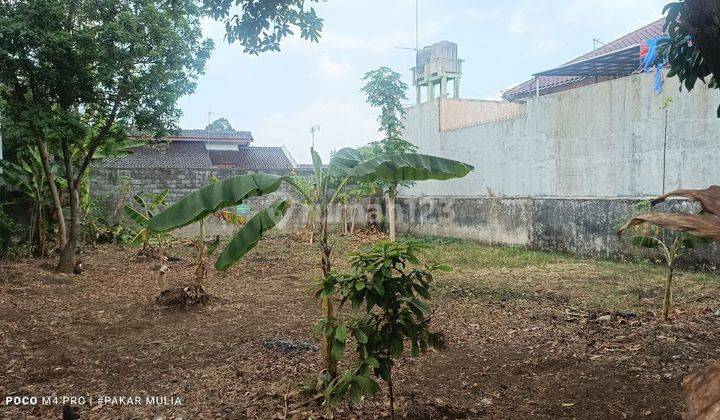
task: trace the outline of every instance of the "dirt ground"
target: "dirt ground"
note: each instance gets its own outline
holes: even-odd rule
[[[53,273],[51,260],[0,261],[0,418],[61,418],[62,402],[24,406],[6,405],[6,396],[85,396],[85,405],[77,404],[81,418],[284,418],[328,417],[331,411],[311,401],[321,363],[313,326],[322,313],[312,291],[319,275],[317,249],[293,237],[277,237],[264,241],[244,260],[225,273],[211,272],[207,289],[217,298],[213,304],[198,310],[162,309],[153,304],[159,291],[148,262],[133,255],[135,251],[112,245],[83,250],[84,273],[70,276]],[[435,329],[445,333],[448,347],[444,352],[431,352],[419,358],[404,357],[398,364],[395,386],[400,414],[409,418],[679,418],[683,410],[680,382],[684,376],[720,358],[720,276],[698,273],[678,272],[670,323],[660,321],[663,268],[641,263],[624,264],[576,259],[560,255],[436,240],[426,259],[449,264],[456,270],[436,277],[433,305]],[[332,410],[336,418],[375,418],[389,415],[385,395],[378,395],[354,406],[340,404]],[[183,259],[171,264],[170,283],[192,280],[192,247],[177,243],[171,253]],[[372,238],[339,241],[335,254],[337,266],[345,266],[347,251],[367,245]],[[98,404],[98,397],[142,397],[138,405],[117,399]],[[146,396],[166,397],[163,404],[146,405]]]

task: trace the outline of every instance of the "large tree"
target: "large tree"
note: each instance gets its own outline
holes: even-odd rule
[[[707,84],[709,88],[720,88],[720,35],[720,0],[684,0],[668,4],[663,11],[667,13],[666,22],[666,28],[670,39],[663,44],[664,54],[667,58],[671,68],[668,74],[671,78],[676,75],[687,90],[692,90],[699,79]],[[717,114],[720,118],[720,106]]]
[[[403,139],[402,134],[406,112],[403,106],[403,101],[407,100],[406,92],[408,87],[402,80],[402,75],[387,67],[382,67],[366,73],[362,79],[365,84],[361,91],[366,95],[367,102],[372,106],[380,109],[379,124],[379,131],[384,134],[384,138],[377,142],[372,142],[364,150],[372,156],[387,155],[397,155],[418,150],[413,144]],[[395,199],[398,186],[410,186],[412,181],[382,180],[375,180],[376,184],[387,196],[387,205],[389,232],[390,239],[394,241],[396,232],[395,225]]]
[[[307,9],[303,0],[33,0],[22,1],[0,0],[0,89],[7,130],[16,138],[35,143],[39,149],[57,213],[62,214],[63,201],[53,182],[49,164],[53,156],[61,161],[67,183],[69,222],[60,217],[58,223],[61,250],[58,269],[64,272],[73,271],[80,229],[79,187],[94,154],[108,142],[122,137],[131,129],[155,132],[157,136],[174,127],[180,113],[177,103],[179,98],[194,91],[196,78],[201,74],[213,44],[202,36],[200,18],[207,13],[226,22],[229,41],[240,41],[250,53],[279,49],[280,41],[298,27],[304,39],[317,40],[323,24],[312,8]]]

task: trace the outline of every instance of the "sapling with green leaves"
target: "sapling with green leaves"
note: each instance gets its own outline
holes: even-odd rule
[[[662,314],[665,321],[669,319],[669,312],[672,302],[672,283],[678,259],[694,248],[710,244],[714,240],[720,239],[720,220],[716,217],[720,208],[720,187],[713,186],[704,190],[676,190],[648,202],[642,202],[637,205],[633,213],[640,213],[631,217],[618,231],[618,235],[629,234],[631,243],[637,246],[660,249],[668,271],[665,282]],[[702,208],[700,214],[683,214],[648,212],[651,206],[660,203],[673,196],[691,198],[699,201]]]
[[[156,213],[167,205],[167,197],[170,189],[166,189],[160,193],[148,193],[144,195],[137,194],[133,195],[133,199],[137,205],[137,209],[128,205],[123,206],[125,215],[135,222],[138,226],[137,230],[133,235],[130,245],[136,247],[142,246],[142,254],[146,256],[155,257],[161,254],[164,236],[147,228],[147,223]],[[157,245],[157,249],[153,248],[153,243]]]
[[[408,88],[407,84],[402,81],[402,75],[387,67],[381,67],[365,74],[362,80],[365,84],[361,90],[365,95],[369,105],[380,109],[380,116],[378,117],[379,129],[385,136],[382,140],[371,143],[362,149],[371,156],[388,155],[397,155],[416,151],[417,147],[403,138],[404,120],[406,112],[402,102],[407,100],[406,92]],[[390,240],[395,240],[396,232],[395,203],[398,187],[412,185],[412,180],[375,180],[376,185],[387,197],[388,228]]]
[[[402,355],[407,343],[413,357],[418,356],[431,347],[442,349],[444,345],[444,335],[430,331],[431,309],[427,302],[431,299],[430,285],[434,272],[450,270],[448,266],[436,264],[419,267],[418,252],[428,246],[416,241],[381,241],[366,252],[352,254],[351,261],[353,272],[349,274],[334,273],[325,279],[321,289],[315,293],[318,298],[337,298],[341,307],[349,301],[356,316],[344,321],[333,318],[324,318],[317,324],[318,331],[334,340],[332,351],[334,358],[341,359],[350,338],[354,339],[357,360],[349,370],[329,383],[325,391],[326,401],[347,397],[353,402],[359,402],[363,395],[376,393],[380,388],[375,378],[380,378],[387,383],[390,406],[391,418],[394,418],[394,401],[392,372],[396,359]]]

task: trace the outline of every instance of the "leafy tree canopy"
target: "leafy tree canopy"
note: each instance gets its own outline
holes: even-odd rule
[[[229,121],[225,118],[220,118],[209,124],[206,128],[206,130],[215,131],[227,131],[234,130]]]
[[[406,92],[409,86],[402,81],[402,75],[387,67],[381,67],[365,74],[362,80],[365,84],[361,91],[366,95],[367,102],[373,107],[380,108],[380,115],[378,119],[380,126],[379,130],[385,134],[385,138],[378,144],[372,143],[374,147],[379,147],[382,152],[392,154],[410,152],[416,149],[414,145],[402,139],[402,131],[404,127],[403,120],[406,114],[403,105],[403,101],[407,100]]]
[[[380,114],[378,121],[380,125],[379,131],[384,133],[385,137],[380,142],[372,142],[358,150],[367,159],[383,155],[394,155],[417,151],[416,146],[402,138],[402,131],[404,127],[404,120],[406,113],[402,102],[407,100],[406,92],[409,86],[402,81],[402,75],[387,67],[381,67],[365,74],[362,80],[365,84],[361,91],[366,95],[367,102],[373,107],[380,108]],[[395,191],[399,185],[404,186],[410,186],[414,182],[375,181],[376,186],[383,191]]]
[[[676,76],[688,91],[693,89],[698,79],[711,88],[720,88],[719,80],[720,76],[720,3],[716,0],[686,0],[669,3],[663,10],[667,14],[665,27],[670,39],[661,44],[662,55],[667,57],[670,66],[669,77]],[[720,118],[720,106],[717,113]]]
[[[318,42],[323,26],[323,19],[318,17],[314,8],[306,4],[318,3],[320,0],[202,0],[206,10],[215,20],[224,20],[226,29],[226,37],[229,42],[239,42],[244,48],[246,53],[257,54],[267,51],[279,51],[281,42],[285,37],[294,35],[298,29],[302,39]]]
[[[121,135],[131,126],[144,130],[162,131],[173,124],[181,113],[176,105],[178,98],[194,91],[196,78],[202,71],[213,45],[211,40],[203,39],[200,27],[200,8],[192,1],[159,2],[148,0],[127,0],[61,1],[30,0],[22,2],[0,2],[0,78],[9,119],[13,123],[9,130],[22,133],[29,139],[38,136],[50,141],[62,138],[78,142],[89,137]]]

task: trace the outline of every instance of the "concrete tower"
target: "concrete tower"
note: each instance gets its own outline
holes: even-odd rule
[[[422,87],[427,87],[427,100],[432,102],[436,97],[436,92],[435,87],[439,84],[439,97],[444,98],[449,96],[448,91],[448,81],[453,81],[453,98],[459,98],[459,85],[462,74],[462,60],[458,59],[457,44],[447,41],[441,41],[430,46],[427,46],[417,52],[416,59],[416,66],[412,69],[413,73],[413,83],[416,87],[417,104],[421,102]]]

